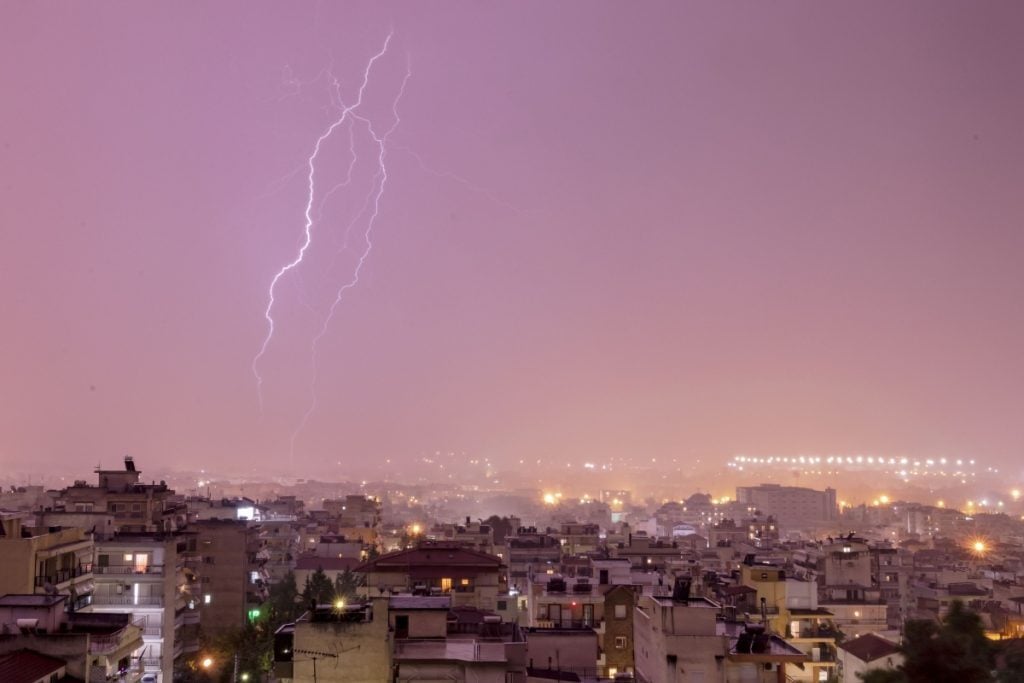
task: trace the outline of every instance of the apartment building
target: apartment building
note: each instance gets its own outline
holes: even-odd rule
[[[387,593],[422,593],[430,595],[451,595],[454,607],[467,605],[487,610],[495,610],[498,596],[504,589],[502,578],[502,562],[500,558],[471,550],[456,544],[424,542],[414,548],[388,553],[358,566],[354,571],[365,576],[365,591],[370,597]]]
[[[204,634],[215,635],[241,627],[268,598],[268,576],[263,567],[270,555],[263,551],[263,542],[258,525],[251,525],[244,521],[232,519],[204,519],[193,523],[189,530],[195,534],[196,548],[201,565],[198,572],[201,584],[202,599],[198,602]]]
[[[68,596],[70,609],[79,609],[89,604],[93,591],[93,538],[80,528],[36,527],[24,526],[22,513],[0,513],[0,594],[39,594]]]
[[[526,643],[517,625],[503,622],[495,615],[470,608],[452,609],[451,596],[416,596],[408,594],[374,598],[342,607],[323,605],[311,610],[296,622],[281,628],[275,637],[275,676],[282,681],[307,681],[359,683],[430,681],[473,681],[477,683],[526,683]]]
[[[758,486],[744,487],[737,487],[737,502],[741,505],[755,508],[765,515],[772,515],[784,529],[817,528],[838,520],[838,509],[835,489],[828,488],[822,491],[800,487],[784,486],[776,484],[762,484]]]
[[[25,650],[61,660],[68,675],[80,680],[137,683],[143,675],[139,654],[144,648],[141,625],[135,622],[129,613],[98,614],[70,611],[66,609],[67,596],[61,595],[5,595],[0,598],[0,624],[6,625],[5,632],[0,641],[0,657]]]
[[[184,500],[179,497],[163,482],[146,484],[141,481],[141,471],[137,470],[132,456],[125,456],[123,470],[107,470],[96,468],[98,485],[92,486],[83,481],[76,481],[74,485],[61,491],[54,504],[55,511],[76,512],[108,512],[113,515],[115,531],[142,532],[169,532],[184,528],[187,523],[187,510]]]
[[[186,566],[190,551],[194,552],[194,536],[184,533],[141,533],[122,532],[95,545],[95,587],[89,611],[95,613],[129,613],[142,630],[143,644],[140,659],[145,674],[155,683],[171,683],[175,660],[187,653],[198,651],[199,596],[192,594],[196,584],[193,571]]]
[[[788,677],[809,659],[805,654],[761,626],[727,621],[719,618],[720,605],[708,599],[689,596],[689,585],[680,580],[674,587],[672,597],[641,596],[635,609],[634,623],[635,641],[635,674],[640,683],[707,683],[711,681],[771,683],[787,683]]]

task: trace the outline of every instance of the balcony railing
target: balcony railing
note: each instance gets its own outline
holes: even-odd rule
[[[164,603],[163,596],[142,596],[136,597],[132,595],[106,595],[94,594],[93,599],[93,603],[97,605],[132,606],[157,607],[162,607]]]
[[[41,587],[47,584],[56,585],[88,574],[92,572],[92,567],[89,563],[72,568],[56,570],[53,574],[36,576],[34,583],[36,587]]]
[[[793,634],[793,638],[804,639],[833,639],[837,637],[838,629],[826,626],[802,626]]]
[[[149,565],[141,568],[131,565],[116,565],[100,566],[98,565],[93,567],[94,574],[139,575],[164,575],[164,565]]]
[[[89,643],[89,651],[93,654],[108,654],[112,653],[125,644],[127,637],[138,637],[133,635],[137,627],[133,626],[130,630],[127,626],[113,633],[105,635],[91,637]]]
[[[595,620],[582,620],[566,619],[556,620],[542,619],[536,621],[536,627],[544,629],[574,629],[593,628],[597,625]]]
[[[147,658],[140,658],[141,665],[148,669],[162,669],[162,659],[149,657]]]

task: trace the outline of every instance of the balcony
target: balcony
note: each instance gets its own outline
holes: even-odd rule
[[[456,640],[452,639],[438,640],[395,639],[394,653],[395,659],[428,660],[449,660],[491,662],[503,662],[507,660],[505,642],[483,642],[476,640]]]
[[[159,596],[140,596],[136,597],[132,595],[108,595],[94,594],[93,599],[93,604],[100,606],[127,606],[150,607],[162,607],[164,603],[163,597]]]
[[[836,639],[839,630],[833,626],[825,624],[817,625],[801,625],[796,632],[794,632],[791,639],[796,640],[815,640]]]
[[[43,587],[47,584],[55,586],[92,573],[92,566],[88,564],[71,568],[55,570],[52,574],[36,576],[34,582],[35,587]]]
[[[144,575],[149,575],[162,576],[164,573],[164,565],[148,565],[145,567],[137,567],[133,565],[110,565],[108,566],[93,566],[93,572],[98,575],[131,575],[135,576]]]
[[[587,620],[565,619],[558,620],[540,619],[536,621],[536,628],[543,629],[590,629],[596,627],[596,620]]]
[[[92,635],[89,641],[89,653],[95,655],[112,655],[130,646],[133,648],[141,646],[140,633],[143,629],[134,623],[112,633],[101,635]]]
[[[141,664],[145,669],[152,670],[160,670],[162,667],[162,659],[160,658],[146,657],[139,660]]]

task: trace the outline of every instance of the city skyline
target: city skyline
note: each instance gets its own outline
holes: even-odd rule
[[[84,472],[129,452],[152,464],[280,471],[389,460],[397,471],[436,451],[465,453],[511,467],[519,461],[729,460],[740,454],[877,454],[915,459],[974,458],[1020,480],[1023,311],[1022,169],[1024,101],[1018,43],[1024,11],[1013,3],[850,6],[551,5],[281,5],[225,3],[207,8],[107,3],[94,6],[9,5],[0,10],[0,78],[8,87],[8,111],[0,125],[0,304],[6,327],[0,359],[0,463]],[[380,183],[375,165],[355,166],[357,185],[339,188],[350,160],[348,135],[330,139],[317,168],[324,181],[309,213],[307,162],[318,139],[339,115],[332,91],[349,104],[388,35],[390,42],[367,82],[365,116],[387,131],[387,178],[375,224],[348,222]],[[295,258],[311,216],[309,260],[280,278],[274,310],[279,329],[258,364],[263,378],[261,408],[252,364],[267,331],[264,315],[274,274]],[[327,327],[323,322],[335,293],[358,274]],[[373,160],[372,137],[353,138],[363,161]],[[312,341],[320,330],[314,411]]]

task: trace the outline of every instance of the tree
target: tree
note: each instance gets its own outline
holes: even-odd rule
[[[322,567],[318,567],[316,571],[307,577],[302,596],[304,605],[307,606],[311,604],[331,604],[334,599],[335,588],[333,583],[327,576]]]
[[[986,638],[980,616],[967,608],[959,601],[953,601],[950,610],[941,623],[923,620],[910,620],[905,623],[903,644],[899,647],[904,657],[904,663],[896,669],[871,671],[861,677],[865,683],[932,683],[936,681],[955,681],[959,683],[988,683],[994,680],[992,674],[995,662],[994,652],[990,641]]]
[[[493,534],[493,541],[496,546],[504,546],[505,538],[513,532],[512,523],[511,519],[507,517],[500,517],[497,515],[492,515],[482,522],[491,527]]]
[[[363,585],[363,576],[347,569],[342,572],[338,573],[335,580],[335,598],[344,600],[347,602],[353,600],[357,597],[357,589]]]
[[[299,600],[299,593],[294,572],[289,571],[281,581],[271,584],[269,592],[268,605],[271,628],[275,630],[282,624],[292,622],[300,615],[304,607]]]
[[[1018,683],[1024,680],[1024,639],[1016,638],[998,642],[997,662],[999,666],[996,679],[1000,683]]]

